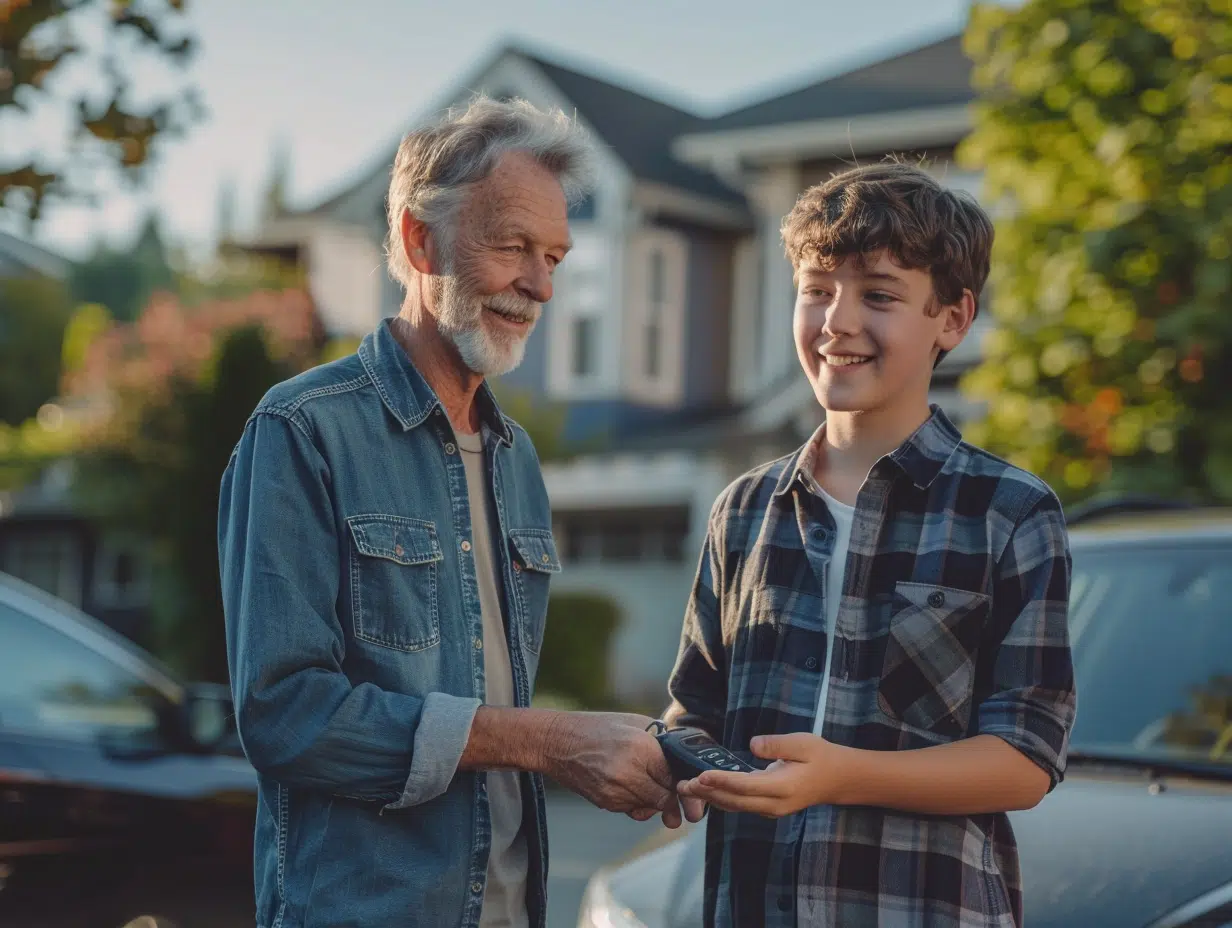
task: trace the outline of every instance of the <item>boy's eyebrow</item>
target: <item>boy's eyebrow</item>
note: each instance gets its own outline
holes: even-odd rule
[[[892,282],[901,284],[905,282],[903,278],[892,273],[886,272],[869,272],[862,275],[867,280]]]

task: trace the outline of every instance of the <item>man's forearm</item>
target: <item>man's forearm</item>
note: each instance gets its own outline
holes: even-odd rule
[[[553,746],[557,740],[561,713],[553,710],[526,708],[497,707],[484,705],[477,710],[470,731],[470,735],[459,764],[461,770],[513,769],[546,774],[550,765]]]
[[[957,815],[1007,811],[1031,808],[1045,795],[1050,781],[1047,773],[1014,747],[994,735],[983,735],[946,745],[906,751],[872,751],[852,749],[847,757],[842,795],[838,797],[840,804],[875,806],[922,814]]]

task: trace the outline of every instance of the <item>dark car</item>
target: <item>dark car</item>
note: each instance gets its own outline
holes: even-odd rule
[[[253,925],[252,848],[256,775],[239,749],[226,687],[182,684],[153,658],[122,637],[59,600],[0,573],[0,924],[9,928],[117,928],[140,916],[155,916],[182,928],[228,928]]]
[[[1070,624],[1078,689],[1078,709],[1065,781],[1034,809],[1010,815],[1020,845],[1026,922],[1034,928],[1209,928],[1232,925],[1232,511],[1167,510],[1151,512],[1092,512],[1070,522],[1074,566]],[[606,869],[591,879],[578,928],[679,928],[702,925],[703,827],[692,827],[683,836],[629,862]]]

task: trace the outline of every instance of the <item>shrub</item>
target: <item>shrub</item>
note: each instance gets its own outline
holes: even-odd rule
[[[600,594],[561,592],[550,597],[536,686],[537,702],[570,705],[584,709],[611,708],[614,702],[610,689],[609,657],[612,638],[621,621],[620,610],[613,600]]]

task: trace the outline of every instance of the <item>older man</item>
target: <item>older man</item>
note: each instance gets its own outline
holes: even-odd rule
[[[547,852],[542,775],[548,775],[605,809],[679,825],[680,812],[663,755],[641,716],[546,711],[528,708],[543,637],[550,576],[559,570],[547,495],[528,434],[501,413],[484,379],[514,369],[552,289],[552,274],[570,249],[566,205],[580,190],[585,145],[565,116],[480,98],[463,111],[405,138],[396,157],[389,190],[389,270],[407,289],[401,315],[376,327],[353,356],[322,366],[271,389],[250,419],[222,480],[219,537],[229,657],[240,736],[260,779],[255,868],[259,926],[544,926]]]

